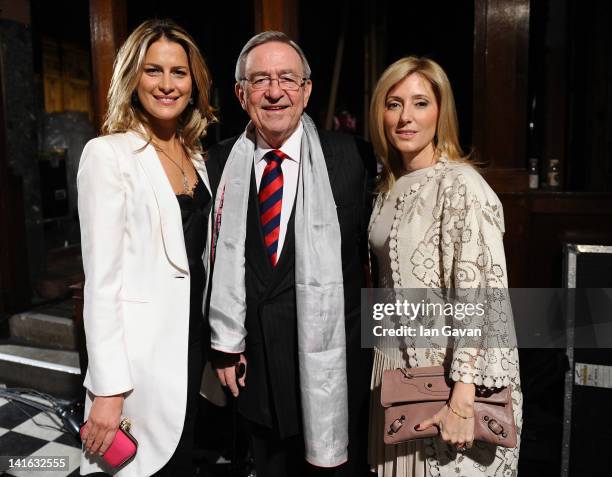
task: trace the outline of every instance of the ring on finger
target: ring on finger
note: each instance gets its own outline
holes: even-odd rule
[[[469,449],[468,448],[466,444],[460,444],[462,445],[457,445],[456,450],[457,448],[457,452],[464,452]]]

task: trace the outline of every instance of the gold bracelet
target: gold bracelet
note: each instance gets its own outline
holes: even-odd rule
[[[450,402],[447,402],[446,404],[450,411],[459,417],[463,419],[471,419],[475,416],[465,416],[459,413],[451,407]]]

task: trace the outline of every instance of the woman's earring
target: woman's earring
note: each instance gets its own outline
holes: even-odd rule
[[[194,100],[192,95],[189,100],[189,104],[192,105],[194,104]]]
[[[133,92],[131,96],[131,100],[132,104],[138,104],[139,100],[138,99],[138,94],[137,96],[136,92]]]

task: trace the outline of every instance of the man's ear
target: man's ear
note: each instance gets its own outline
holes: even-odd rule
[[[235,93],[240,103],[242,108],[246,111],[246,104],[245,91],[242,87],[241,82],[237,82],[235,85]]]
[[[312,91],[312,81],[309,79],[305,81],[304,88],[304,103],[303,107],[306,108],[307,105]]]

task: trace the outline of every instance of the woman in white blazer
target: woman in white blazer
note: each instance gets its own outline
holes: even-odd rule
[[[84,385],[87,389],[86,422],[83,432],[82,475],[115,471],[105,466],[101,456],[109,446],[123,417],[131,420],[131,432],[140,444],[135,459],[119,471],[119,476],[193,476],[192,450],[196,408],[207,332],[202,313],[203,292],[208,266],[201,260],[208,243],[211,192],[199,142],[214,117],[209,101],[210,76],[205,63],[192,38],[182,29],[170,21],[150,20],[139,26],[129,37],[118,53],[108,96],[109,108],[103,128],[104,135],[89,142],[84,149],[77,178],[79,211],[85,282],[84,320],[89,363]]]

